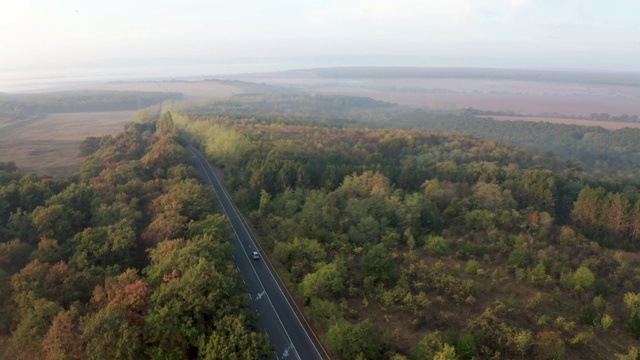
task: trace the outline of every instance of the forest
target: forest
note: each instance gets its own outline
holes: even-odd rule
[[[465,115],[403,108],[365,98],[290,94],[250,95],[194,102],[164,102],[162,114],[144,110],[119,136],[89,137],[79,147],[85,163],[73,177],[61,180],[21,173],[11,161],[0,165],[0,357],[8,359],[37,358],[253,359],[275,355],[266,335],[256,330],[257,316],[249,310],[247,293],[231,259],[233,238],[224,215],[216,212],[216,193],[201,183],[183,145],[191,144],[200,148],[224,173],[226,187],[247,216],[272,261],[324,344],[336,359],[408,360],[437,359],[637,359],[640,347],[640,194],[635,175],[623,178],[612,164],[606,177],[599,165],[513,145],[516,141],[468,136],[470,128],[500,136],[497,122]],[[633,160],[632,134],[605,131],[601,128],[543,127],[518,128],[514,121],[501,134],[524,138],[559,132],[549,143],[568,141],[567,148],[584,146],[587,153],[598,148],[578,141],[571,131],[585,131],[602,140],[602,153],[615,159],[606,146],[630,142],[621,152]]]
[[[519,121],[501,121],[475,116],[478,112],[470,108],[453,111],[442,111],[404,107],[367,98],[349,96],[300,94],[293,92],[285,93],[247,94],[228,98],[191,101],[165,102],[162,109],[183,114],[213,114],[237,118],[249,118],[269,122],[328,127],[392,128],[413,129],[442,132],[456,132],[502,143],[509,143],[535,151],[542,157],[552,157],[556,155],[565,161],[578,161],[588,171],[584,176],[593,176],[598,179],[609,178],[616,182],[640,182],[640,144],[637,140],[640,136],[640,129],[629,128],[613,131],[598,127]]]
[[[201,112],[171,114],[181,136],[204,149],[213,163],[224,169],[227,187],[247,214],[282,274],[337,359],[494,359],[498,358],[559,359],[635,359],[638,353],[640,333],[640,195],[636,183],[607,180],[586,171],[579,162],[510,145],[449,132],[439,133],[420,130],[330,126],[336,119],[310,115],[296,123],[297,115],[269,117],[226,116]],[[206,106],[251,109],[240,98]],[[342,99],[353,104],[357,112],[358,100]]]
[[[232,239],[225,214],[216,212],[216,196],[212,189],[202,184],[169,120],[131,124],[120,135],[87,139],[84,148],[86,157],[80,173],[68,179],[55,181],[48,177],[20,173],[13,162],[0,163],[0,358],[5,359],[235,359],[250,359],[273,356],[273,351],[265,334],[256,331],[256,315],[250,311],[245,287],[232,261]]]

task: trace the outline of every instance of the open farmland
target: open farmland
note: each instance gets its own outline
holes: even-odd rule
[[[481,69],[469,69],[465,72],[453,69],[430,73],[431,69],[403,69],[383,68],[366,72],[356,69],[323,69],[229,76],[225,78],[281,86],[314,93],[363,96],[404,105],[449,110],[472,107],[477,109],[495,111],[511,111],[516,113],[534,115],[555,113],[565,115],[588,116],[592,113],[608,113],[613,116],[640,114],[640,85],[636,82],[637,74],[626,79],[621,76],[596,73],[544,72],[525,71],[521,74],[507,70],[486,69],[487,73],[483,74]]]
[[[23,120],[11,121],[0,119],[0,161],[14,161],[22,172],[34,172],[42,175],[46,174],[55,177],[65,177],[77,172],[81,165],[82,159],[78,157],[78,147],[81,141],[89,136],[100,136],[119,133],[127,123],[133,121],[135,111],[116,111],[108,112],[60,113],[47,115],[40,118],[32,118]]]
[[[153,92],[157,91],[182,93],[187,98],[199,98],[222,97],[227,97],[246,92],[240,86],[228,83],[216,81],[129,81],[124,82],[114,82],[104,83],[82,84],[77,87],[85,90],[122,91],[136,91]]]

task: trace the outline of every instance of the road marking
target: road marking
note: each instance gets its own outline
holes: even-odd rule
[[[290,343],[293,347],[293,351],[298,359],[301,359],[298,353],[296,348],[293,346],[291,338],[288,333],[280,317],[268,295],[264,289],[266,297],[270,304],[282,328]],[[234,212],[236,211],[229,197],[224,188],[221,184],[214,171],[211,167],[209,163],[205,161],[209,169],[216,180],[216,181],[220,186],[222,190],[223,194],[226,199],[232,206]],[[245,247],[240,243],[242,248],[247,258],[258,281],[263,289],[265,288],[256,270],[254,265],[249,256]],[[211,186],[213,186],[213,183],[200,158],[200,156],[197,156],[197,160],[203,169],[206,176]],[[247,236],[253,241],[251,237],[243,223],[241,218],[238,216],[241,224],[244,229]],[[284,300],[291,309],[295,318],[298,318],[288,302],[286,298],[283,293]],[[227,210],[221,200],[220,196],[217,196],[220,203],[226,214]],[[235,233],[236,231],[232,221],[227,213],[227,217]],[[275,284],[279,289],[279,284],[275,280],[269,269],[268,271],[274,280]],[[194,154],[196,154],[192,148],[187,149]],[[315,350],[315,344],[311,343],[314,347]],[[283,291],[280,289],[281,293]],[[215,185],[214,188],[215,191]]]
[[[289,356],[289,349],[292,349],[293,348],[293,344],[290,344],[288,348],[286,348],[283,352],[282,357],[285,358]]]

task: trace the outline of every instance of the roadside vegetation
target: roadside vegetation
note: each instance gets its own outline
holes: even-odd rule
[[[636,182],[605,179],[583,169],[581,163],[490,141],[475,139],[456,134],[414,130],[365,128],[364,120],[358,127],[332,127],[337,118],[309,115],[296,122],[297,115],[276,117],[208,116],[196,110],[189,115],[173,113],[177,128],[188,140],[200,145],[213,162],[225,170],[226,182],[237,203],[244,208],[286,279],[332,351],[341,359],[469,359],[476,358],[597,359],[633,353],[638,346],[640,270],[640,199]],[[237,98],[227,103],[227,109],[239,106],[251,107]],[[454,116],[438,120],[442,123],[459,119]],[[426,114],[427,119],[437,119],[439,114]]]
[[[266,335],[254,331],[256,316],[249,310],[246,290],[232,261],[232,242],[225,215],[215,212],[216,199],[213,190],[200,183],[184,148],[175,137],[170,119],[158,123],[130,124],[120,135],[87,139],[83,144],[85,160],[80,173],[66,180],[55,181],[49,178],[19,173],[14,163],[0,163],[0,356],[4,359],[180,359],[197,357],[209,359],[254,358],[273,355]]]

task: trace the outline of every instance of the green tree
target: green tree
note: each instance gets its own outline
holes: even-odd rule
[[[379,244],[372,247],[365,255],[362,262],[362,272],[365,277],[370,277],[375,284],[383,284],[386,286],[394,286],[398,278],[398,273],[396,264],[392,256],[388,251],[383,244]]]
[[[590,303],[581,311],[579,319],[581,323],[586,325],[593,326],[594,326],[598,315],[597,309],[595,307],[592,303]]]
[[[591,270],[585,266],[580,266],[573,275],[571,279],[571,283],[576,289],[580,289],[582,290],[587,289],[591,287],[595,281],[595,276]]]
[[[211,334],[203,350],[199,353],[199,357],[208,360],[232,360],[266,358],[272,358],[275,354],[275,352],[270,344],[268,339],[264,333],[258,333],[248,330],[244,316],[231,316],[229,315],[219,320],[214,327],[216,328]]]
[[[448,344],[444,344],[442,350],[438,351],[435,355],[433,359],[436,360],[454,360],[458,359],[455,348],[452,346]]]
[[[78,213],[69,208],[68,208],[63,205],[57,204],[44,207],[39,205],[33,212],[33,222],[37,230],[38,235],[58,240],[63,241],[73,236],[78,224],[80,223]]]
[[[630,315],[626,322],[626,328],[629,334],[633,336],[637,339],[640,339],[640,308],[635,308],[637,309],[632,310]]]
[[[121,309],[114,306],[108,306],[89,316],[82,320],[82,337],[86,345],[86,359],[138,359],[142,357],[143,346],[142,341],[142,328],[134,325]]]
[[[463,359],[471,359],[477,355],[477,350],[475,338],[472,334],[462,334],[456,342],[455,347],[455,353],[459,355]]]
[[[439,332],[435,331],[424,335],[419,342],[414,345],[411,351],[411,359],[414,360],[433,359],[440,350],[442,350],[444,343]]]
[[[170,135],[175,132],[175,127],[173,119],[171,112],[166,111],[162,114],[156,125],[156,134],[159,136]]]
[[[20,319],[17,326],[8,342],[8,354],[16,356],[16,358],[42,358],[42,348],[41,343],[45,335],[49,329],[53,320],[59,312],[63,310],[58,304],[44,299],[38,299],[28,305],[24,304],[15,318]]]
[[[374,360],[381,358],[380,350],[381,350],[380,344],[376,338],[373,328],[368,320],[353,325],[344,320],[331,325],[327,333],[327,341],[329,345],[339,357],[344,360],[369,359]]]
[[[338,260],[329,264],[321,265],[316,272],[312,273],[306,275],[300,285],[300,288],[304,299],[308,302],[311,298],[322,297],[326,297],[329,295],[338,296],[342,294],[345,289],[345,279],[347,275],[347,268],[343,261]]]

